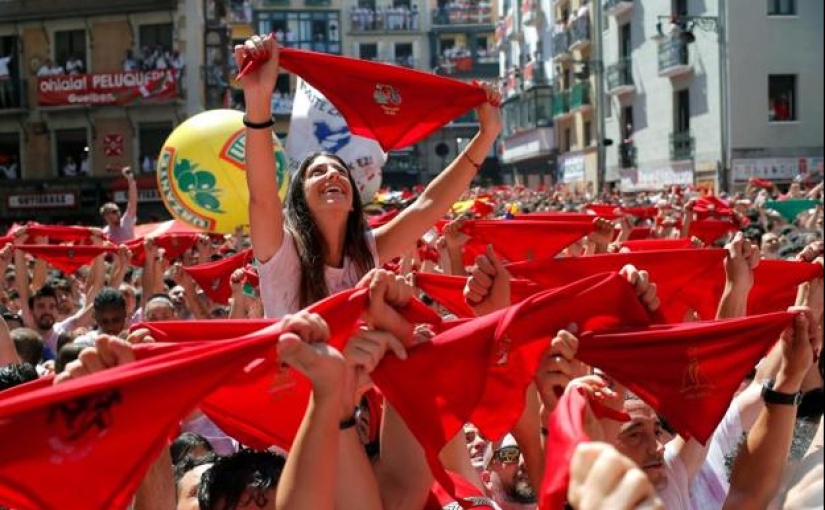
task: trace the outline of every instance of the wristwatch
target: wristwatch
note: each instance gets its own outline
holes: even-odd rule
[[[778,392],[773,390],[775,382],[773,381],[768,381],[764,383],[761,394],[763,401],[767,404],[792,405],[799,406],[803,398],[803,394],[801,391],[791,394]]]

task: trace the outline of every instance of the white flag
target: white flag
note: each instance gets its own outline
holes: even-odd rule
[[[305,157],[312,152],[324,151],[338,155],[349,167],[359,190],[362,202],[366,204],[371,202],[381,185],[381,169],[387,158],[377,141],[367,138],[351,134],[345,120],[338,110],[317,90],[300,78],[298,78],[290,125],[285,147],[285,151],[289,161],[290,171],[294,174]]]

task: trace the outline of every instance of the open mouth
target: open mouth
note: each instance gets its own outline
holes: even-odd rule
[[[643,466],[643,469],[662,469],[664,466],[663,462],[659,461],[655,461],[657,462],[652,462],[648,463]]]
[[[326,187],[322,192],[323,195],[329,197],[340,196],[344,196],[345,194],[344,190],[342,186],[333,184]]]

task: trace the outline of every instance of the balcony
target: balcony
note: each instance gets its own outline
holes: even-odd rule
[[[619,167],[622,169],[629,169],[636,168],[637,164],[637,149],[633,143],[622,143],[618,145],[619,157]]]
[[[493,25],[493,15],[490,7],[477,5],[459,6],[443,6],[432,11],[432,25],[437,26],[474,25]]]
[[[590,46],[590,20],[589,16],[582,16],[575,20],[570,28],[570,50],[584,50]]]
[[[611,16],[617,17],[633,10],[634,6],[634,0],[603,0],[603,11]]]
[[[478,54],[474,56],[441,57],[435,70],[436,74],[460,79],[471,78],[498,78],[499,69],[498,54],[482,56]]]
[[[591,94],[591,87],[589,82],[583,82],[573,85],[570,95],[570,111],[578,111],[587,110],[592,107]]]
[[[552,38],[552,55],[554,61],[562,61],[570,59],[571,57],[569,50],[570,44],[569,45],[570,37],[569,31],[566,28],[565,30],[555,33]]]
[[[420,30],[420,26],[419,11],[410,9],[403,7],[392,9],[392,13],[387,11],[376,13],[373,9],[360,7],[351,13],[350,19],[351,21],[350,29],[351,33],[395,33],[416,32]]]
[[[694,139],[689,131],[683,131],[681,132],[674,132],[670,134],[670,145],[671,161],[677,161],[688,160],[693,159],[694,153]]]
[[[658,47],[658,65],[659,75],[671,78],[687,74],[692,72],[692,66],[689,61],[689,57],[688,44],[682,39],[678,37],[674,38],[670,38],[660,43]]]
[[[15,112],[19,112],[27,108],[26,95],[26,80],[7,80],[4,82],[0,82],[0,117],[4,114]]]
[[[28,20],[40,22],[49,19],[71,18],[76,19],[95,16],[122,14],[130,14],[153,11],[161,11],[174,12],[177,8],[178,0],[109,0],[105,2],[91,2],[87,0],[62,0],[58,2],[51,0],[2,0],[0,4],[0,20],[8,23]]]
[[[607,67],[606,73],[607,85],[607,92],[612,95],[619,96],[635,92],[635,86],[632,75],[632,62],[630,58],[625,58]]]
[[[570,115],[570,96],[569,92],[566,91],[562,92],[555,92],[553,97],[552,106],[552,114],[554,119],[563,118]]]
[[[305,6],[310,7],[328,7],[332,5],[332,0],[304,0]]]

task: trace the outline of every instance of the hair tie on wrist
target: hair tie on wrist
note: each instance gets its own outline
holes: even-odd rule
[[[469,156],[466,152],[462,152],[462,156],[474,167],[475,167],[477,171],[481,171],[481,164],[474,162]]]
[[[271,128],[275,123],[274,117],[271,117],[266,121],[258,123],[252,122],[249,120],[246,114],[244,114],[243,119],[243,123],[247,128],[256,129],[262,129]]]

